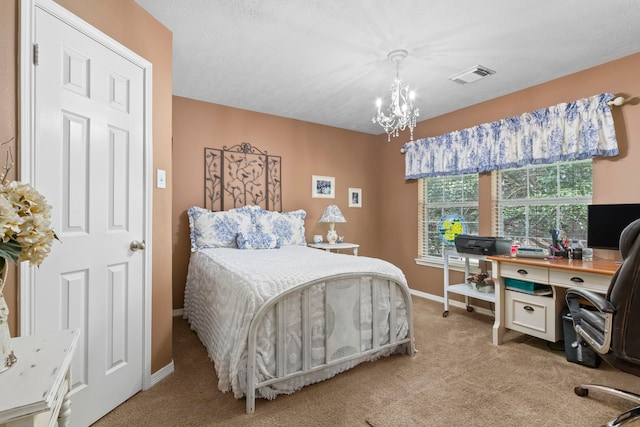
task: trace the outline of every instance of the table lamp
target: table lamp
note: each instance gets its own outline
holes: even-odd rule
[[[324,212],[318,222],[325,223],[330,223],[330,228],[327,234],[327,239],[329,244],[335,244],[338,238],[337,233],[334,228],[336,222],[347,222],[337,205],[330,205],[326,207]]]

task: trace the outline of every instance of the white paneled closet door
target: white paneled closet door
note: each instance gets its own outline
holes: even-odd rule
[[[82,332],[72,365],[71,423],[75,426],[89,425],[142,389],[144,374],[146,250],[144,246],[146,214],[145,142],[145,70],[85,32],[37,5],[34,9],[34,41],[37,47],[34,75],[35,88],[33,166],[34,183],[53,207],[53,224],[60,241],[55,243],[51,254],[34,274],[32,311],[33,332],[39,333],[68,328],[80,328]]]

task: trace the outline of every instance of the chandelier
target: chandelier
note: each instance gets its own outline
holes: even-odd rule
[[[390,52],[387,57],[396,64],[396,76],[391,86],[391,101],[388,107],[384,112],[381,109],[382,105],[382,101],[379,97],[376,102],[377,108],[377,112],[374,116],[371,122],[380,124],[388,135],[388,141],[390,142],[391,137],[398,137],[400,131],[404,131],[406,127],[409,127],[412,141],[413,139],[413,130],[416,125],[416,119],[419,114],[419,110],[412,105],[416,94],[409,87],[399,76],[399,66],[401,61],[407,56],[408,52],[403,49],[398,49]]]

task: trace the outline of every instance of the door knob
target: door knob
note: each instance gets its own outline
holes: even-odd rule
[[[131,242],[130,246],[130,250],[133,251],[144,250],[145,248],[145,243],[144,241],[140,242],[140,241],[135,240]]]

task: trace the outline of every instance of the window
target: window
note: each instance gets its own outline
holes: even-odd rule
[[[532,165],[498,172],[498,214],[497,223],[494,227],[497,235],[520,240],[520,244],[527,243],[534,247],[547,248],[551,242],[550,229],[564,230],[568,239],[586,240],[587,224],[587,205],[591,203],[592,191],[592,160],[582,160],[580,161],[559,162],[549,165]]]
[[[456,216],[463,219],[467,234],[478,234],[478,174],[473,174],[424,178],[419,180],[419,252],[421,258],[437,257],[442,261],[443,252],[447,245],[444,240],[445,232],[442,228],[442,220],[450,216]]]
[[[550,229],[562,230],[568,239],[577,239],[586,245],[587,229],[587,207],[592,201],[592,160],[560,162],[549,165],[534,165],[498,171],[492,174],[495,183],[492,201],[495,211],[492,227],[493,235],[516,239],[522,244],[527,243],[534,247],[547,248],[551,243]],[[448,247],[443,238],[442,219],[453,214],[462,218],[468,234],[478,234],[479,200],[478,174],[458,175],[419,179],[419,255],[428,264],[441,263],[444,250]]]

